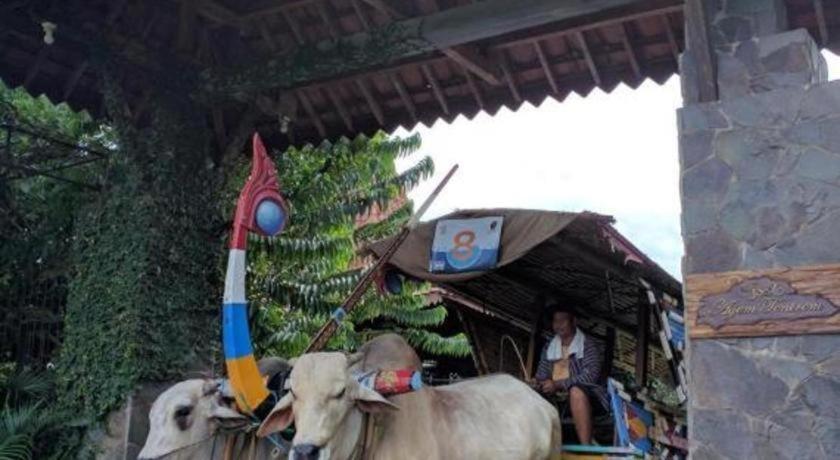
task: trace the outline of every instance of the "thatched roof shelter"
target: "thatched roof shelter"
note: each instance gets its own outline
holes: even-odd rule
[[[511,348],[501,345],[504,336],[509,336],[523,356],[531,355],[528,365],[533,369],[534,353],[547,335],[550,325],[545,321],[544,300],[549,296],[575,308],[585,330],[609,342],[614,352],[614,365],[633,373],[637,363],[667,381],[669,372],[660,350],[649,360],[641,348],[657,349],[658,340],[648,341],[657,332],[653,326],[644,279],[659,294],[672,298],[680,309],[681,284],[614,229],[612,217],[587,212],[571,213],[512,209],[483,209],[459,211],[422,224],[413,230],[391,259],[391,266],[408,277],[434,283],[433,295],[456,311],[478,354],[476,364],[480,371],[505,371],[518,375],[523,373]],[[428,272],[429,260],[436,226],[441,220],[484,217],[501,216],[503,220],[498,265],[489,271],[446,274]],[[370,249],[378,255],[383,254],[391,239],[373,243]],[[538,331],[532,347],[530,342],[534,331]]]

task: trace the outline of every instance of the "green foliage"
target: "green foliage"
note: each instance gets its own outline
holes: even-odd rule
[[[173,378],[189,369],[206,368],[218,345],[218,278],[215,270],[220,254],[220,239],[212,233],[220,224],[215,203],[216,172],[207,165],[209,136],[200,112],[191,106],[180,106],[161,97],[153,110],[151,124],[141,132],[122,116],[122,99],[114,85],[106,85],[106,94],[116,133],[120,154],[112,166],[109,189],[79,211],[73,247],[75,274],[69,287],[63,349],[58,365],[58,387],[63,405],[93,419],[100,418],[119,405],[140,381]]]
[[[28,370],[21,370],[0,375],[0,398],[3,402],[0,408],[0,459],[23,460],[38,458],[70,458],[70,453],[56,448],[58,440],[81,435],[80,428],[83,424],[69,413],[58,409],[53,402],[53,395],[52,375],[46,372],[38,373]]]
[[[675,408],[680,407],[679,397],[676,390],[672,384],[666,383],[659,379],[651,376],[650,381],[650,394],[652,399],[661,403],[669,407]]]
[[[52,293],[44,291],[44,279],[66,279],[70,273],[70,258],[75,212],[83,203],[95,198],[95,193],[74,184],[32,174],[32,167],[42,170],[54,168],[85,157],[85,153],[62,145],[54,140],[73,145],[81,145],[106,152],[111,141],[110,131],[84,114],[73,113],[67,106],[55,106],[43,97],[33,98],[22,90],[10,90],[0,82],[0,122],[7,126],[0,130],[0,155],[4,160],[0,165],[0,261],[0,298],[7,299],[8,308],[0,308],[0,324],[13,325],[24,322],[35,323],[57,321],[52,311],[28,303],[16,302],[21,293],[31,293],[33,298],[43,298]],[[58,174],[66,178],[82,182],[100,183],[108,161],[98,161],[60,170]],[[31,133],[46,134],[50,140]]]
[[[254,318],[253,337],[258,354],[296,355],[300,353],[334,309],[340,305],[363,273],[360,249],[369,242],[395,234],[412,214],[410,201],[394,210],[388,207],[405,199],[405,193],[434,172],[430,158],[424,158],[402,173],[398,173],[393,162],[396,158],[410,155],[419,148],[419,137],[395,138],[379,134],[371,138],[343,139],[337,142],[288,150],[277,156],[278,177],[291,208],[290,225],[281,236],[273,238],[252,238],[249,248],[249,291]],[[462,356],[470,352],[464,336],[446,338],[426,329],[442,324],[446,314],[445,307],[426,305],[425,284],[408,284],[400,295],[384,296],[371,289],[328,345],[331,349],[353,349],[372,335],[383,330],[398,330],[404,333],[410,342],[426,352]],[[247,175],[247,164],[243,164],[229,186],[225,213],[231,215],[236,192]],[[373,211],[387,209],[386,218],[366,223],[364,217]]]

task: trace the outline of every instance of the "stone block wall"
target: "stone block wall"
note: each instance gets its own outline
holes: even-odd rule
[[[717,61],[718,102],[688,105],[679,111],[682,223],[686,253],[683,263],[683,275],[840,263],[840,82],[827,82],[826,65],[810,35],[804,30],[784,31],[786,20],[783,2],[776,0],[712,0],[709,31]],[[840,459],[840,335],[805,335],[764,338],[697,339],[689,341],[688,364],[690,380],[689,421],[692,459]],[[696,74],[690,55],[681,62],[685,99],[690,102]]]
[[[810,86],[806,89],[783,89],[706,104],[691,105],[679,110],[681,189],[683,204],[682,226],[686,252],[683,269],[686,274],[831,263],[840,261],[840,81]]]

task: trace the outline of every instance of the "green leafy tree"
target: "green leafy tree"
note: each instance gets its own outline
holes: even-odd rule
[[[0,309],[0,324],[11,325],[27,322],[60,321],[53,312],[39,305],[19,302],[22,293],[30,293],[32,298],[44,299],[48,295],[42,281],[68,278],[70,270],[69,260],[75,212],[83,202],[95,199],[97,193],[88,186],[102,183],[108,157],[101,158],[71,146],[84,146],[96,151],[108,152],[111,142],[108,128],[94,121],[84,113],[75,113],[66,106],[55,106],[44,97],[34,98],[22,90],[12,90],[0,83],[0,193],[0,273],[0,299],[5,299],[5,308]],[[49,171],[50,177],[39,175],[36,171]],[[16,357],[0,356],[7,359]]]
[[[291,356],[300,353],[334,309],[341,304],[370,263],[363,263],[361,256],[364,246],[369,242],[395,234],[412,214],[412,203],[405,199],[405,193],[433,173],[433,163],[427,156],[402,173],[396,171],[395,160],[412,154],[420,147],[419,136],[403,138],[389,137],[381,133],[369,138],[345,139],[315,147],[291,148],[275,157],[281,186],[291,206],[290,224],[282,235],[272,238],[253,237],[249,247],[249,294],[254,315],[253,336],[258,353]],[[428,285],[405,283],[400,294],[384,296],[372,288],[366,293],[358,308],[347,319],[327,346],[332,349],[353,349],[371,336],[384,330],[402,333],[414,346],[429,353],[462,356],[470,352],[464,335],[444,337],[431,330],[445,320],[446,312],[444,306],[429,306],[424,293]],[[235,189],[243,183],[247,174],[246,164],[234,179],[227,204],[230,210],[235,197]],[[385,219],[364,223],[364,217],[373,210],[387,210]]]
[[[51,298],[60,303],[64,300],[52,291],[57,284],[47,280],[60,280],[59,286],[71,278],[73,269],[71,259],[76,211],[83,204],[97,199],[98,194],[94,187],[104,183],[109,157],[100,158],[74,146],[81,146],[109,155],[114,146],[111,130],[84,113],[73,112],[65,105],[56,106],[43,97],[33,97],[22,90],[12,90],[0,83],[0,237],[0,303],[0,324],[13,328],[17,325],[62,322],[57,314],[59,305],[46,305],[30,300]],[[37,356],[35,362],[21,348],[25,343],[0,343],[0,459],[70,458],[71,454],[60,446],[76,444],[81,434],[81,423],[76,416],[57,407],[53,372],[32,370],[55,356]],[[29,329],[29,334],[39,334],[37,341],[54,339],[48,328]],[[47,177],[36,171],[49,171]],[[16,348],[19,354],[10,354]]]
[[[57,408],[52,402],[55,397],[52,372],[36,372],[29,370],[12,370],[8,368],[0,369],[0,459],[6,460],[53,459],[72,458],[72,453],[57,447],[80,435],[85,422],[70,413]]]

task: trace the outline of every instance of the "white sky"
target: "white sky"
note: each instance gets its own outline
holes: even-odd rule
[[[679,278],[683,246],[680,234],[680,218],[676,110],[681,104],[678,78],[674,77],[662,86],[648,80],[635,90],[622,85],[609,94],[596,89],[585,98],[573,94],[561,103],[548,97],[538,108],[526,103],[516,113],[504,108],[492,117],[483,112],[471,120],[459,116],[451,125],[440,121],[431,128],[420,125],[413,131],[420,133],[423,143],[421,150],[409,159],[397,164],[403,169],[424,155],[432,156],[436,166],[436,175],[409,194],[418,206],[454,163],[459,163],[459,170],[425,216],[424,221],[458,209],[504,207],[565,211],[585,210],[615,216],[617,229],[664,268]],[[840,76],[840,57],[827,53],[830,76]],[[399,128],[394,134],[405,136],[407,131]]]

